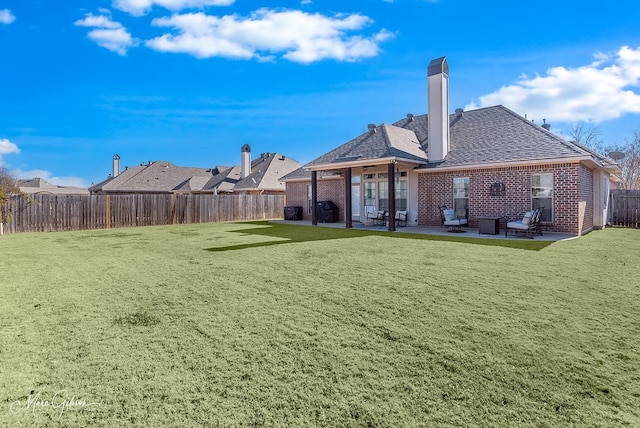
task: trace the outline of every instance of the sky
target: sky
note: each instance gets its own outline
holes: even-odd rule
[[[546,1],[537,2],[448,0],[269,1],[217,0],[0,0],[0,165],[19,178],[41,177],[55,184],[85,187],[108,178],[114,153],[120,155],[122,168],[163,159],[180,166],[209,167],[240,164],[240,146],[249,144],[255,157],[264,152],[279,152],[304,164],[366,131],[368,124],[393,123],[409,114],[427,114],[426,69],[431,59],[446,56],[450,71],[450,108],[471,109],[501,104],[537,123],[551,123],[551,131],[566,136],[573,125],[597,126],[604,144],[622,144],[640,128],[640,2]]]

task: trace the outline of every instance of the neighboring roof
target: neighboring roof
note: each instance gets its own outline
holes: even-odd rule
[[[208,190],[215,189],[219,192],[226,192],[224,193],[232,192],[235,186],[241,178],[241,166],[235,166],[233,167],[225,167],[225,169],[222,169],[220,173],[211,178],[204,188]],[[220,167],[217,168],[220,170]]]
[[[27,180],[19,180],[18,185],[21,192],[27,194],[45,194],[68,195],[85,195],[89,194],[89,189],[70,186],[60,186],[52,184],[41,178],[37,178]]]
[[[115,177],[112,177],[90,188],[91,191],[121,192],[161,192],[185,190],[201,190],[202,188],[214,174],[214,170],[210,168],[198,168],[177,166],[167,161],[158,161],[148,164],[127,169]]]
[[[420,167],[427,169],[458,168],[492,164],[505,164],[574,159],[578,160],[591,159],[594,163],[611,171],[617,170],[617,164],[612,160],[578,144],[566,141],[544,128],[533,123],[503,106],[500,105],[457,113],[450,115],[450,149],[443,162],[429,163],[427,158],[428,132],[428,115],[410,115],[390,125],[383,124],[375,128],[376,132],[369,131],[325,154],[307,164],[301,169],[282,178],[286,181],[308,178],[310,168],[327,170],[358,161],[392,158],[421,163]]]
[[[158,161],[127,169],[115,177],[111,177],[91,187],[90,192],[223,192],[228,192],[254,190],[284,191],[284,184],[278,181],[280,177],[300,167],[300,163],[275,153],[267,153],[252,161],[252,173],[242,181],[240,166],[208,168],[181,167],[166,161]]]
[[[131,178],[140,172],[147,167],[140,165],[142,166],[131,167],[133,168],[127,168],[115,177],[110,176],[106,179],[88,188],[90,192],[96,192],[105,190],[105,186],[111,183],[111,187],[117,187],[119,183],[123,183],[127,180]]]
[[[285,184],[279,179],[302,166],[296,161],[278,153],[265,153],[251,163],[251,173],[246,177],[238,181],[234,188],[234,191],[247,191],[252,190],[263,191],[285,191]]]

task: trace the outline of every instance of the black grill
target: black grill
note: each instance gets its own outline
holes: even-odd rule
[[[318,201],[317,204],[317,218],[319,222],[329,223],[338,221],[338,208],[336,204],[331,201]]]

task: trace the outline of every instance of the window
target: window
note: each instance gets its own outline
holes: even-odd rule
[[[541,222],[551,222],[553,219],[553,174],[550,173],[531,174],[531,205],[532,209],[544,208],[541,218]]]
[[[407,210],[407,180],[400,180],[395,183],[395,196],[396,210],[403,211]]]
[[[388,181],[381,181],[377,183],[379,187],[378,202],[378,209],[388,211],[389,207],[388,198],[389,198],[388,185]]]
[[[388,179],[389,175],[386,173],[379,173],[363,174],[364,196],[364,203],[365,207],[373,206],[375,210],[389,210],[389,186]],[[397,171],[395,175],[396,179],[394,184],[395,190],[395,194],[396,210],[407,210],[408,190],[407,171]]]
[[[458,218],[468,218],[469,202],[469,177],[455,177],[453,180],[453,207],[455,211],[455,216]]]
[[[376,183],[374,182],[365,182],[364,185],[364,190],[365,206],[373,206],[374,208],[377,206],[376,201]]]
[[[311,215],[312,213],[312,185],[308,185],[307,188],[308,192],[308,199],[307,210],[307,214]]]

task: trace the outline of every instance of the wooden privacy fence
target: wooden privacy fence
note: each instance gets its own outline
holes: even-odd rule
[[[610,194],[610,220],[612,225],[625,227],[640,228],[640,190],[612,190]]]
[[[5,233],[99,229],[105,228],[195,223],[271,219],[283,219],[284,195],[223,195],[201,194],[119,194],[117,195],[54,195],[16,196],[7,201],[2,211]]]

